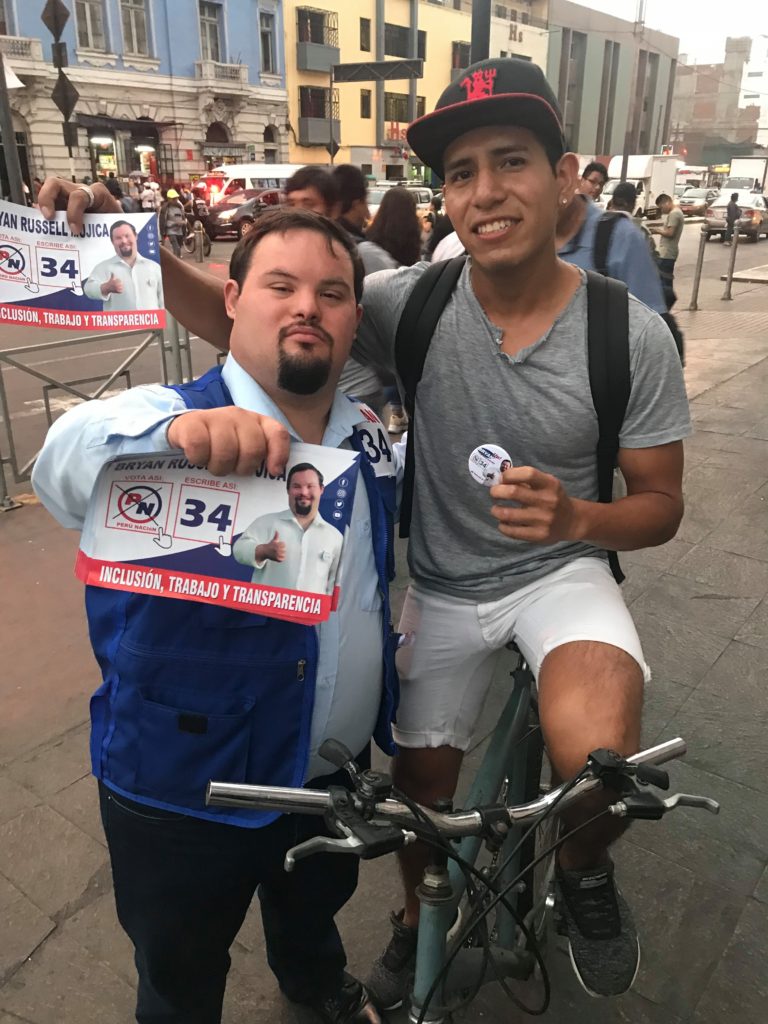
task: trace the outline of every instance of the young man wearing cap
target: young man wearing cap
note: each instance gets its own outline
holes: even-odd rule
[[[595,748],[608,747],[627,754],[639,749],[643,683],[649,676],[637,632],[606,563],[605,550],[632,550],[663,543],[674,536],[682,515],[682,443],[691,429],[680,364],[669,332],[656,314],[634,298],[629,300],[629,337],[632,390],[620,438],[619,462],[629,495],[609,506],[597,503],[595,448],[598,434],[587,365],[586,287],[583,272],[556,258],[557,212],[570,202],[577,187],[578,160],[566,151],[557,102],[539,67],[512,58],[476,64],[443,92],[435,111],[409,128],[409,146],[445,180],[445,209],[470,257],[434,333],[419,389],[415,425],[415,483],[409,562],[414,584],[407,597],[400,630],[414,633],[414,643],[400,650],[401,700],[395,733],[400,750],[395,763],[397,785],[426,805],[452,793],[501,649],[514,638],[537,677],[541,722],[554,771],[562,778],[572,778]],[[570,838],[559,851],[557,882],[574,967],[585,988],[595,995],[616,995],[630,987],[639,964],[639,945],[629,909],[614,883],[608,848],[622,830],[616,819],[604,819]],[[394,336],[405,304],[427,264],[368,277],[356,357],[394,369]],[[375,965],[370,983],[382,1007],[396,1005],[407,991],[413,961],[418,904],[414,894],[428,856],[415,846],[404,851],[405,908],[395,919],[393,940]],[[217,288],[166,257],[169,268],[166,293],[173,312],[223,348],[228,343]],[[480,443],[502,444],[514,464],[490,491],[470,479],[467,456]],[[573,829],[606,806],[607,794],[579,802],[566,818]],[[449,420],[455,444],[444,443]]]
[[[639,747],[643,684],[650,677],[637,632],[606,562],[606,550],[631,550],[663,543],[675,535],[682,513],[682,438],[691,432],[684,383],[673,340],[658,315],[634,298],[629,298],[629,338],[632,390],[620,437],[619,464],[627,481],[628,497],[609,505],[597,503],[595,448],[598,434],[587,365],[586,275],[556,257],[557,214],[572,202],[578,181],[578,160],[565,149],[558,104],[539,67],[519,60],[492,60],[476,65],[444,91],[435,111],[412,124],[407,137],[412,150],[444,180],[445,209],[470,257],[435,329],[418,390],[415,420],[415,478],[409,562],[414,582],[406,598],[400,629],[414,634],[413,644],[400,650],[401,700],[394,732],[400,750],[394,765],[397,786],[426,805],[452,793],[499,654],[508,641],[515,640],[538,679],[540,719],[555,774],[565,780],[579,771],[591,750],[605,746],[629,755]],[[630,988],[639,964],[639,945],[629,909],[614,882],[608,847],[623,829],[614,819],[604,819],[565,842],[558,856],[557,883],[572,960],[583,986],[593,995],[616,995]],[[394,1006],[406,993],[413,956],[418,908],[415,891],[429,854],[410,846],[401,861],[406,891],[405,910],[395,917],[393,939],[375,965],[368,984],[383,1006]],[[398,321],[424,265],[367,278],[356,357],[391,364]],[[467,457],[479,443],[498,443],[509,452],[513,466],[489,492],[467,473]],[[575,806],[565,823],[573,829],[604,808],[610,797],[602,793]],[[450,416],[455,443],[445,445],[445,426]]]

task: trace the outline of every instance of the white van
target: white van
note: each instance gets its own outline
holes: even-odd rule
[[[282,189],[289,178],[304,165],[282,164],[229,164],[220,166],[203,176],[195,183],[196,187],[204,186],[209,204],[219,202],[225,197],[240,189]]]

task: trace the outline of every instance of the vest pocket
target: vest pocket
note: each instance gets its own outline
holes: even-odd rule
[[[251,716],[255,701],[236,697],[226,702],[203,694],[164,688],[141,689],[138,711],[138,762],[136,779],[138,791],[172,801],[178,800],[193,808],[203,808],[207,783],[211,779],[239,782],[245,782],[251,736]]]

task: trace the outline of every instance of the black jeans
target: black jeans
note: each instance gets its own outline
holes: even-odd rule
[[[229,950],[258,887],[269,964],[287,998],[300,1003],[334,992],[340,985],[346,957],[333,917],[355,892],[359,865],[356,856],[323,854],[300,860],[291,874],[282,870],[285,850],[311,836],[328,833],[321,817],[284,815],[262,829],[248,829],[168,812],[131,801],[100,784],[101,815],[111,859],[118,920],[134,945],[138,982],[136,1020],[141,1024],[219,1024],[227,973],[230,965]],[[314,782],[317,786],[346,784],[347,775],[339,773]],[[367,751],[358,762],[367,763]]]

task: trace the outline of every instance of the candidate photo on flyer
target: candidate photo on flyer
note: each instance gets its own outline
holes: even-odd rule
[[[319,506],[324,490],[322,473],[311,463],[305,462],[292,466],[287,477],[288,509],[260,516],[249,525],[233,546],[233,556],[239,563],[253,567],[252,583],[332,595],[343,544],[343,535],[320,515]]]
[[[119,220],[111,225],[109,235],[115,255],[96,264],[83,284],[83,292],[89,298],[103,301],[105,310],[114,311],[144,310],[162,307],[163,303],[162,277],[159,264],[141,255],[138,250],[138,235],[135,227],[126,220]]]

